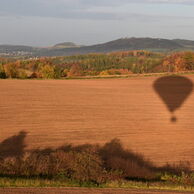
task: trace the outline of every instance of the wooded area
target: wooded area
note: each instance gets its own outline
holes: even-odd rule
[[[136,74],[149,73],[172,72],[187,71],[194,70],[194,52],[180,52],[169,54],[149,52],[150,51],[126,51],[122,52],[114,52],[106,54],[95,54],[80,55],[60,57],[48,57],[24,59],[4,58],[0,58],[0,78],[14,78],[23,79],[32,78],[55,79],[59,79],[67,77],[97,76],[116,75],[123,75]]]

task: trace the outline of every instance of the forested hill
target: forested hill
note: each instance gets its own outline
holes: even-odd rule
[[[118,51],[135,50],[151,50],[164,51],[168,51],[180,49],[184,49],[184,46],[179,44],[172,40],[162,39],[142,38],[123,38],[121,39],[120,39],[101,44],[94,45],[90,46],[85,46],[77,48],[67,48],[59,49],[41,50],[43,51],[36,54],[39,56],[64,56],[80,54],[97,53],[105,53]]]
[[[55,45],[53,48],[73,48],[82,47],[79,45],[74,44],[76,43],[71,42],[63,42],[65,43],[60,43]]]
[[[139,50],[162,51],[169,52],[167,51],[188,50],[194,50],[194,41],[186,40],[175,39],[175,40],[162,39],[146,38],[122,38],[120,39],[108,42],[102,44],[98,44],[89,46],[79,46],[73,43],[61,43],[49,48],[39,48],[24,46],[1,45],[0,46],[0,56],[39,56],[37,57],[46,56],[66,56],[93,53],[105,53],[118,51],[137,50]]]
[[[181,39],[174,39],[173,41],[187,49],[190,49],[194,50],[194,41]]]

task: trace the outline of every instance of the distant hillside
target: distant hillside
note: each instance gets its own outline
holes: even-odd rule
[[[71,42],[67,42],[61,43],[49,48],[37,48],[25,46],[0,45],[0,56],[5,55],[16,56],[14,55],[36,56],[40,57],[41,56],[65,56],[82,54],[95,53],[103,53],[119,51],[134,50],[143,50],[158,51],[158,52],[162,51],[169,52],[167,51],[186,50],[194,50],[194,41],[177,39],[173,40],[164,39],[148,38],[120,38],[122,39],[115,40],[101,44],[94,45],[88,46],[79,46]]]
[[[53,47],[51,48],[74,48],[79,47],[81,46],[74,44],[76,43],[70,42],[66,42],[57,44]]]
[[[16,45],[0,45],[0,56],[31,56],[35,54],[36,53],[42,49],[28,46]]]
[[[194,41],[181,39],[174,39],[173,41],[186,48],[187,49],[192,49],[193,51],[194,47]]]
[[[16,52],[23,51],[30,52],[34,51],[34,48],[29,46],[25,46],[17,45],[19,46],[15,45],[0,45],[0,52]]]
[[[104,50],[104,51],[111,50],[121,50],[119,49],[126,50],[133,50],[152,49],[174,49],[181,48],[182,46],[171,40],[163,39],[144,38],[143,38],[124,38],[116,40],[113,41],[98,45],[94,46],[94,48]]]
[[[121,39],[120,39],[101,44],[94,45],[90,46],[86,46],[77,48],[73,48],[53,49],[49,51],[44,50],[44,51],[38,54],[38,55],[43,56],[63,56],[80,54],[95,53],[103,53],[116,51],[135,50],[149,50],[166,51],[170,51],[178,49],[184,49],[184,46],[183,46],[172,40],[163,39],[143,38],[123,38]]]

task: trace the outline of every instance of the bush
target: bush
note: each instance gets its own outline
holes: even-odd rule
[[[102,147],[93,145],[86,145],[74,147],[70,146],[64,146],[55,150],[48,149],[44,150],[35,150],[29,153],[24,154],[20,157],[13,158],[9,158],[5,159],[0,162],[0,174],[6,174],[22,176],[39,176],[67,178],[73,180],[81,182],[91,182],[97,184],[104,183],[109,180],[117,180],[121,178],[127,178],[131,177],[142,178],[154,178],[154,173],[151,168],[151,165],[148,161],[144,160],[142,156],[133,153],[127,150],[124,150],[121,144],[118,140],[114,140]]]
[[[62,73],[62,77],[67,77],[68,75],[68,71],[69,73],[68,69],[64,69]]]
[[[19,76],[19,71],[17,65],[13,63],[12,63],[5,65],[5,71],[6,75],[10,78],[18,78]]]
[[[26,79],[28,78],[28,76],[25,69],[18,68],[16,64],[12,63],[11,64],[7,64],[5,67],[5,71],[3,72],[2,73],[3,78],[6,78],[6,74],[7,76],[7,77],[11,78]],[[1,69],[0,71],[0,77],[1,75]]]
[[[0,64],[0,79],[5,79],[7,77],[3,66],[4,65]]]
[[[102,76],[106,76],[111,75],[108,70],[105,70],[103,71],[98,75]]]
[[[192,52],[181,52],[179,53],[174,53],[166,57],[163,61],[163,67],[164,71],[173,72],[185,71],[194,70],[194,53]]]
[[[20,69],[18,70],[18,74],[17,78],[22,79],[27,79],[28,77],[28,76],[25,70],[24,69]]]
[[[162,176],[162,180],[166,181],[170,183],[176,184],[177,185],[181,185],[186,187],[187,186],[194,186],[194,175],[193,173],[189,174],[187,174],[184,172],[183,171],[181,175],[180,175],[164,174],[166,175]]]
[[[62,68],[58,67],[60,66],[55,66],[54,69],[54,78],[57,79],[61,79],[59,78],[63,77],[64,74],[62,73],[64,73]]]
[[[64,174],[69,178],[80,181],[81,182],[93,182],[97,184],[99,184],[105,182],[106,178],[106,172],[107,171],[103,170],[103,165],[102,161],[99,157],[98,155],[91,151],[86,151],[88,152],[83,151],[85,152],[71,152],[67,155],[70,156],[71,156],[72,160],[69,161],[69,169],[66,170]]]
[[[83,74],[83,72],[79,64],[73,64],[71,67],[70,71],[68,73],[68,77],[73,77],[76,76],[74,77],[78,76],[82,76]]]
[[[107,172],[103,169],[103,165],[102,161],[97,154],[90,150],[81,152],[75,151],[70,151],[66,152],[61,150],[57,150],[57,151],[46,153],[40,151],[36,151],[32,153],[25,155],[23,159],[9,158],[0,163],[0,174],[23,176],[31,177],[32,176],[43,176],[57,178],[62,178],[74,180],[81,182],[79,183],[86,182],[92,182],[96,184],[99,184],[107,181],[107,177],[108,179]]]
[[[143,155],[136,154],[128,150],[125,150],[122,146],[121,142],[117,139],[115,139],[108,143],[102,148],[100,152],[101,156],[105,162],[106,168],[109,169],[118,171],[122,172],[122,177],[125,178],[129,178],[152,179],[156,178],[156,174],[153,168],[153,164],[149,161],[144,159]]]
[[[63,73],[61,68],[56,66],[46,65],[42,66],[41,66],[39,70],[39,72],[41,76],[38,76],[46,79],[58,79],[62,77]]]
[[[42,78],[48,79],[52,79],[55,78],[55,74],[54,67],[49,65],[45,65],[40,67],[40,72],[42,76]]]
[[[40,78],[41,78],[41,77],[40,73],[36,72],[33,72],[30,76],[29,78],[33,79]]]
[[[21,132],[18,136],[14,136],[6,140],[2,143],[2,147],[0,151],[0,176],[11,176],[40,177],[74,181],[81,183],[79,184],[90,183],[97,185],[111,181],[116,181],[134,179],[147,181],[158,180],[163,180],[180,184],[194,184],[194,177],[189,168],[189,166],[182,163],[177,166],[165,166],[162,168],[155,167],[151,162],[147,160],[142,156],[124,148],[119,140],[115,139],[103,146],[95,145],[85,145],[79,146],[65,145],[54,150],[48,148],[43,150],[33,150],[28,152],[24,152],[24,143],[25,133]],[[13,145],[10,148],[10,142],[19,145],[19,147]]]

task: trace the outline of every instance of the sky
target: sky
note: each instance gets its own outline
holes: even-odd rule
[[[89,45],[101,43],[120,38],[131,37],[148,37],[173,39],[177,38],[194,40],[194,0],[0,0],[0,44],[9,44],[22,45],[39,46],[43,47],[50,46],[63,42],[74,42],[83,45]]]

